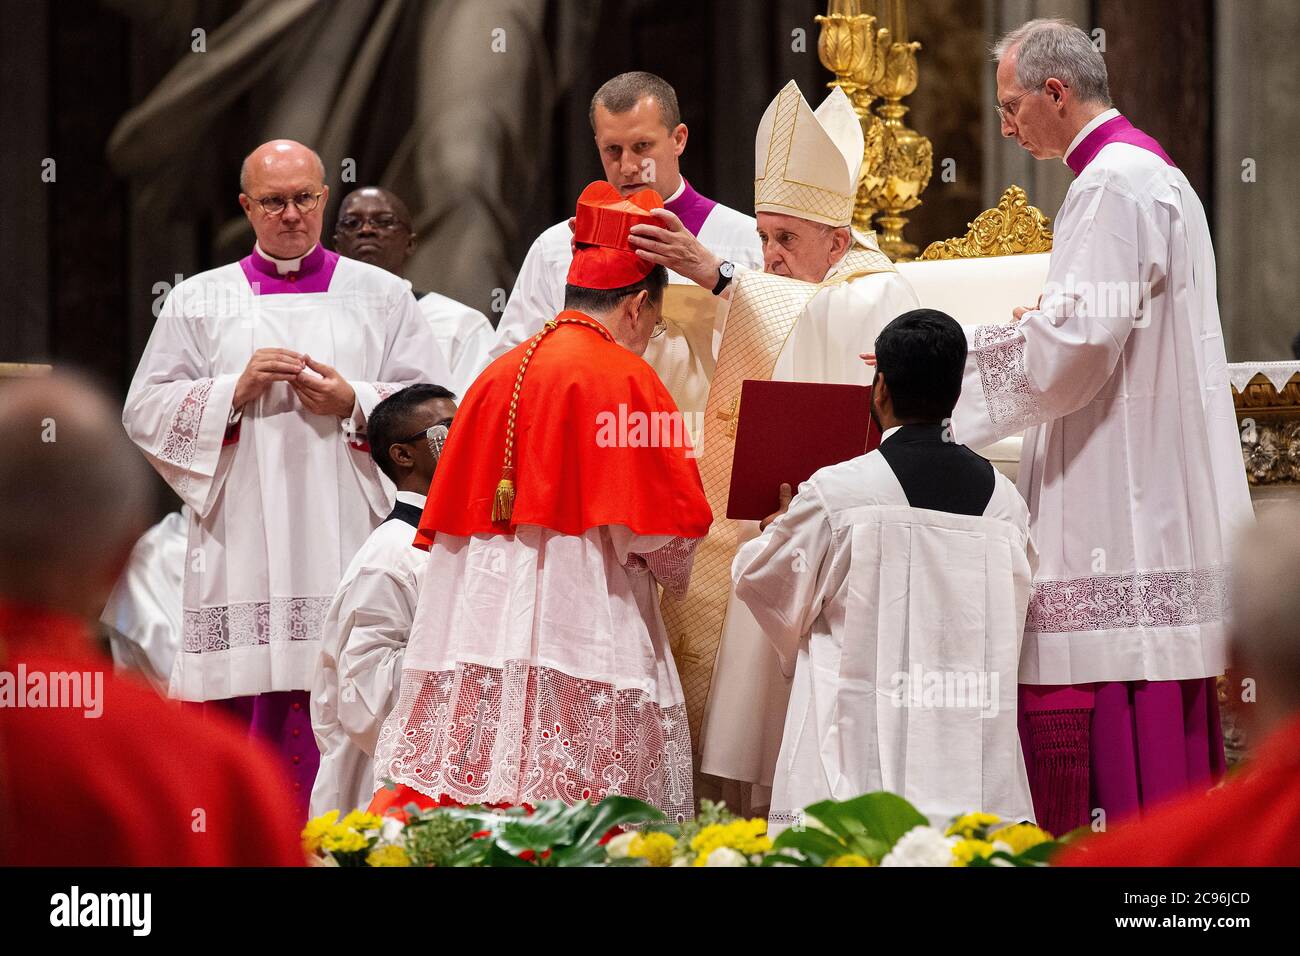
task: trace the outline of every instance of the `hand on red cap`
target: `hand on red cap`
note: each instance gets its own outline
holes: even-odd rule
[[[652,214],[664,223],[663,227],[643,224],[634,225],[630,230],[629,241],[638,256],[665,267],[707,289],[712,290],[718,281],[718,269],[723,260],[709,251],[682,223],[676,215],[667,209],[653,209]]]

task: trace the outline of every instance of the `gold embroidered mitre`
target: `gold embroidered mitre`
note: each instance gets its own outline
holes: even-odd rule
[[[814,113],[792,79],[769,105],[759,125],[755,145],[755,211],[790,215],[833,226],[847,226],[851,222],[864,150],[864,139],[860,122],[847,96],[836,86]]]

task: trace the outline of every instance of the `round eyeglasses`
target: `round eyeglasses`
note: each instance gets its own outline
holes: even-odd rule
[[[291,202],[300,213],[309,213],[316,208],[323,194],[322,190],[317,192],[303,191],[287,198],[276,195],[252,200],[257,203],[268,216],[277,216],[282,214]]]

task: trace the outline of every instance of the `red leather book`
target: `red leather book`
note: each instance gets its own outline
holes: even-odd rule
[[[755,380],[745,380],[742,385],[727,511],[728,519],[760,520],[778,509],[780,484],[789,483],[794,491],[818,469],[862,455],[880,445],[881,433],[870,414],[870,386]]]

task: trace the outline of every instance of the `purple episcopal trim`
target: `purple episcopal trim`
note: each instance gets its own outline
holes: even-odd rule
[[[693,189],[687,180],[683,177],[683,191],[675,200],[665,204],[665,208],[677,215],[691,234],[697,236],[708,216],[716,205],[716,201],[706,198]]]
[[[337,253],[325,249],[319,243],[302,261],[300,270],[282,275],[278,273],[275,264],[265,259],[255,250],[240,261],[240,265],[255,294],[319,293],[328,291],[339,257]]]
[[[1161,158],[1170,167],[1177,166],[1156,140],[1133,126],[1127,118],[1121,115],[1113,118],[1102,124],[1089,133],[1068,157],[1067,164],[1077,176],[1096,156],[1104,146],[1114,142],[1126,143],[1145,149]]]

